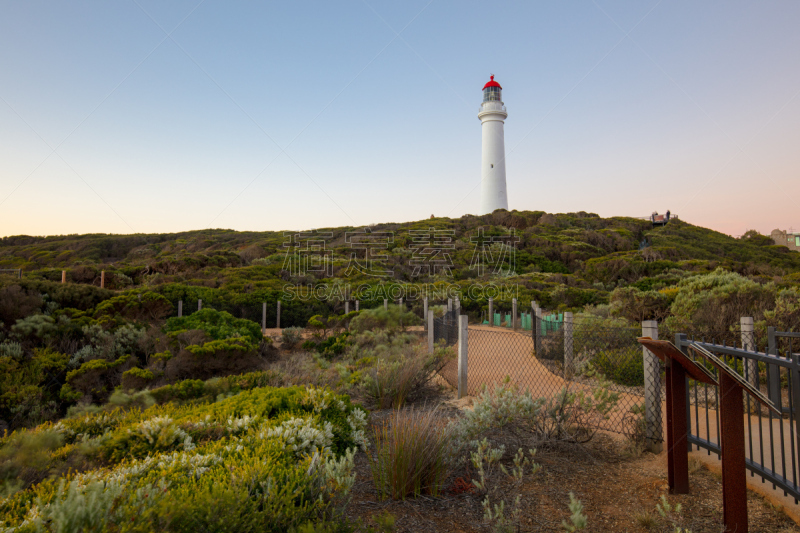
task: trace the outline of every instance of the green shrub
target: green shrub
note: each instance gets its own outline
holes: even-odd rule
[[[55,416],[58,410],[59,391],[64,381],[65,371],[69,357],[48,348],[35,348],[31,357],[18,359],[6,356],[0,358],[0,419],[10,421],[11,429],[38,424]]]
[[[280,385],[284,379],[279,373],[270,370],[223,377],[216,377],[205,381],[193,379],[185,380],[153,389],[150,393],[159,404],[174,402],[179,403],[201,398],[207,398],[211,400],[224,393],[235,393],[260,387],[272,387]]]
[[[676,332],[681,331],[710,338],[723,339],[730,335],[732,327],[738,326],[741,316],[752,316],[756,321],[763,320],[765,311],[774,307],[776,295],[775,285],[771,284],[764,285],[738,274],[719,268],[711,273],[684,279],[678,283],[678,290],[670,309],[671,315],[665,321],[670,330]]]
[[[413,313],[405,310],[399,306],[395,305],[390,305],[387,310],[381,307],[363,310],[354,318],[350,321],[350,330],[355,333],[363,332],[369,330],[375,330],[382,329],[392,333],[400,331],[404,331],[406,327],[420,324],[421,320]]]
[[[534,398],[528,390],[522,391],[510,383],[498,384],[491,390],[485,390],[475,399],[472,410],[464,411],[464,416],[456,422],[453,443],[456,449],[463,450],[471,442],[488,434],[513,441],[517,445],[551,441],[586,442],[594,436],[599,422],[605,419],[618,403],[619,394],[609,392],[607,382],[602,382],[588,392],[581,390],[573,392],[566,386],[553,396],[544,398]]]
[[[138,390],[148,385],[155,377],[152,371],[136,367],[125,371],[122,375],[121,385],[124,390]]]
[[[315,347],[318,352],[328,359],[331,359],[342,354],[350,343],[348,341],[350,334],[349,332],[345,331],[338,335],[333,335],[315,345]]]
[[[205,482],[227,486],[247,479],[248,465],[259,465],[272,480],[262,487],[266,498],[286,493],[288,500],[273,508],[281,530],[321,516],[317,512],[329,512],[352,485],[353,449],[366,446],[364,412],[352,406],[347,397],[336,395],[326,390],[294,387],[289,389],[261,388],[209,404],[180,407],[169,405],[138,409],[86,413],[0,440],[0,471],[9,479],[23,479],[22,486],[3,486],[6,493],[39,482],[51,472],[66,472],[66,465],[84,469],[100,457],[108,468],[65,478],[78,480],[81,490],[96,480],[121,481],[125,489],[116,510],[124,513],[127,520],[144,514],[140,491],[147,492],[153,484],[164,483],[169,492],[159,495],[174,503],[188,494],[204,490]],[[16,494],[0,504],[0,522],[14,526],[25,518],[31,508],[55,502],[67,493],[59,490],[60,480],[56,477]],[[149,518],[162,520],[171,516],[165,507]],[[142,519],[144,529],[155,527],[151,521]],[[256,499],[256,508],[267,503]],[[112,523],[117,515],[107,515]],[[281,512],[287,501],[293,502]]]
[[[381,498],[404,499],[408,496],[418,496],[423,493],[438,496],[452,469],[453,462],[449,454],[450,450],[451,428],[437,411],[394,410],[388,420],[373,429],[374,450],[368,451],[370,469]]]
[[[53,431],[43,430],[41,431],[21,432],[15,433],[4,439],[4,443],[0,449],[0,484],[7,488],[16,480],[25,485],[40,481],[45,478],[53,463],[51,453],[61,447],[64,442],[63,436]]]
[[[295,348],[300,342],[302,338],[303,328],[291,327],[283,329],[281,337],[281,344],[283,348],[290,350]]]
[[[0,288],[0,325],[4,325],[8,327],[12,326],[17,320],[33,314],[41,309],[43,301],[38,291],[26,289],[16,284]]]
[[[222,312],[209,308],[205,308],[190,315],[182,317],[173,317],[168,319],[164,327],[164,331],[174,336],[183,331],[194,330],[201,330],[213,340],[221,340],[240,337],[245,339],[254,345],[258,345],[263,338],[260,326],[255,322],[244,319],[238,319],[226,312]]]
[[[644,386],[644,365],[641,353],[629,350],[603,350],[591,359],[591,364],[593,368],[599,372],[606,378],[613,382],[623,385],[630,386]]]
[[[66,384],[62,388],[61,397],[66,400],[84,398],[90,402],[101,403],[105,402],[115,387],[120,383],[123,372],[129,368],[133,363],[131,355],[125,355],[113,361],[102,359],[96,359],[83,363],[78,369],[70,371],[66,374]],[[81,394],[76,398],[76,393]]]
[[[409,397],[427,385],[433,377],[454,355],[452,348],[437,348],[433,354],[428,354],[427,347],[417,343],[408,342],[408,339],[396,339],[393,343],[383,346],[384,350],[378,352],[364,351],[360,354],[364,357],[374,357],[374,366],[363,369],[361,388],[366,397],[381,409],[390,407],[401,408]]]
[[[310,351],[315,351],[318,343],[312,340],[307,340],[302,343],[301,347],[303,350]]]
[[[122,319],[140,322],[150,322],[165,319],[173,310],[173,306],[165,297],[157,293],[146,291],[133,291],[105,300],[95,308],[94,317],[101,322],[107,322]]]

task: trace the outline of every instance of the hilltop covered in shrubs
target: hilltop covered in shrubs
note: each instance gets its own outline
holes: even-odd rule
[[[583,442],[593,435],[588,420],[606,417],[617,400],[602,379],[590,395],[563,390],[551,398],[535,398],[506,384],[481,394],[471,414],[445,422],[438,412],[401,411],[405,406],[427,396],[433,377],[454,370],[454,350],[439,345],[432,353],[412,328],[421,324],[421,292],[403,292],[421,285],[436,291],[430,306],[439,317],[446,297],[460,295],[461,309],[477,321],[487,310],[488,288],[494,288],[495,309],[508,311],[515,296],[524,310],[532,299],[549,311],[572,311],[594,329],[629,328],[642,320],[657,319],[665,329],[722,338],[732,334],[741,316],[754,316],[759,346],[768,327],[800,331],[800,256],[751,231],[740,240],[675,220],[659,229],[640,219],[498,211],[491,215],[356,228],[333,228],[312,233],[321,263],[306,257],[299,263],[282,232],[197,231],[171,235],[10,237],[0,240],[0,268],[22,268],[22,278],[0,273],[0,531],[197,531],[350,531],[340,519],[354,481],[354,454],[368,445],[366,409],[395,409],[387,423],[373,430],[368,465],[382,499],[440,493],[469,458],[479,478],[461,487],[480,493],[490,520],[505,527],[519,519],[520,505],[486,480],[505,450],[492,444],[525,434],[526,442]],[[593,364],[612,381],[636,387],[642,379],[641,356],[623,371],[597,357]],[[510,466],[516,488],[538,471],[533,454],[518,452]],[[447,262],[427,269],[424,235],[443,230],[429,245],[446,245]],[[265,337],[261,328],[262,305],[267,305],[270,328],[280,299],[282,331]],[[396,286],[405,298],[404,307],[382,305]],[[367,287],[359,293],[360,309],[346,308],[344,294]],[[367,253],[362,240],[383,239],[385,245]],[[307,522],[329,522],[321,530]]]

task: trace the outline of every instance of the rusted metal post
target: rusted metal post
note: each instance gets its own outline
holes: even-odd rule
[[[748,520],[746,488],[745,438],[743,412],[743,391],[740,385],[725,371],[721,371],[719,377],[721,399],[720,404],[721,448],[723,503],[723,521],[727,531],[742,533],[748,533]]]
[[[688,426],[686,392],[686,372],[682,365],[670,359],[667,363],[666,373],[667,389],[667,427],[668,431],[667,440],[668,471],[669,493],[674,494],[689,494],[688,465]],[[680,333],[676,337],[676,346],[681,347]]]

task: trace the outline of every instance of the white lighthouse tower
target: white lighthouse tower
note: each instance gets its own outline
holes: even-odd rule
[[[502,88],[492,75],[483,88],[483,99],[478,116],[482,124],[482,153],[480,215],[488,214],[497,209],[508,209],[506,182],[504,139],[504,121],[507,117],[507,112],[502,100]]]

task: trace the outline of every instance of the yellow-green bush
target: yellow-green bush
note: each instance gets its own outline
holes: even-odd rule
[[[67,458],[80,442],[84,453],[90,449],[106,459],[108,467],[47,479],[0,501],[0,531],[9,526],[19,533],[41,530],[142,531],[194,531],[201,530],[250,531],[286,531],[310,521],[334,518],[353,482],[353,452],[364,445],[365,413],[351,405],[348,398],[326,390],[295,387],[253,389],[215,403],[178,407],[171,404],[140,410],[104,412],[42,426],[30,434],[43,433],[63,439],[64,447],[51,451],[50,457]],[[8,437],[0,441],[0,456],[14,444]]]

